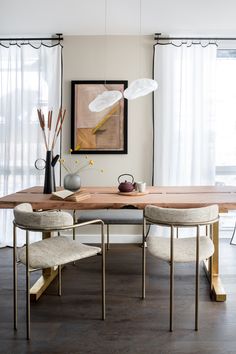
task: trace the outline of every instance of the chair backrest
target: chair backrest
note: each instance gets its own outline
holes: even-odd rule
[[[54,210],[52,211],[34,212],[31,204],[27,203],[22,203],[15,207],[14,210],[15,224],[19,227],[28,229],[41,231],[45,229],[59,229],[64,227],[73,225],[73,217],[67,212],[63,212]]]
[[[163,225],[172,226],[170,225],[176,226],[180,225],[185,226],[190,226],[203,225],[213,223],[217,221],[218,219],[219,210],[218,205],[213,205],[205,207],[196,208],[184,209],[164,208],[151,205],[147,205],[145,209],[144,214],[145,218],[154,223]]]

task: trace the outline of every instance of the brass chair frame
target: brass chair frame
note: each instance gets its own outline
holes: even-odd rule
[[[191,227],[196,228],[196,267],[195,290],[195,329],[197,332],[199,325],[199,318],[198,314],[199,300],[199,268],[200,264],[199,259],[199,250],[200,226],[206,226],[206,237],[209,235],[213,242],[213,225],[219,221],[219,217],[213,220],[203,223],[192,223],[194,222],[177,223],[176,222],[170,223],[162,222],[146,217],[144,213],[143,224],[143,236],[142,259],[142,299],[145,299],[146,295],[146,253],[147,243],[146,243],[148,236],[146,232],[146,223],[169,227],[171,231],[170,236],[170,301],[169,326],[169,331],[172,332],[173,330],[173,324],[174,302],[174,241],[175,227],[177,231],[176,236],[179,237],[178,232],[178,228]],[[213,260],[211,256],[209,261],[210,283],[210,289],[212,292],[213,268]]]
[[[236,242],[235,244],[234,239],[236,231],[236,221],[235,224],[234,228],[230,241],[230,245],[236,245]]]
[[[104,229],[104,225],[103,220],[97,219],[86,222],[78,223],[73,225],[57,228],[36,228],[28,227],[18,224],[13,220],[13,277],[14,299],[14,329],[17,330],[18,315],[17,296],[17,285],[18,281],[17,272],[17,264],[22,262],[17,260],[17,236],[16,229],[18,228],[26,231],[26,325],[27,339],[30,339],[30,273],[40,269],[30,269],[29,264],[29,231],[42,232],[58,232],[73,229],[73,233],[76,228],[94,224],[101,224],[101,251],[102,255],[101,259],[102,273],[102,320],[105,320],[106,315],[105,286],[105,250]],[[61,296],[61,264],[58,267],[58,295]]]

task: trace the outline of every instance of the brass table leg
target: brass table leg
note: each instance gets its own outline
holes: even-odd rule
[[[54,270],[54,268],[49,268],[45,269],[42,271],[42,275],[34,284],[30,289],[30,297],[31,301],[37,301],[43,293],[52,282],[57,276],[58,274],[58,270],[56,266]],[[51,233],[49,232],[44,232],[43,235],[43,239],[51,237]]]
[[[222,302],[226,301],[227,297],[227,296],[220,278],[219,271],[219,224],[218,222],[213,225],[213,239],[215,250],[215,251],[212,258],[213,265],[212,263],[212,273],[213,271],[212,278],[212,286],[211,295],[213,300],[218,302]],[[209,266],[208,261],[204,262],[204,267],[209,280],[210,280],[209,267]]]

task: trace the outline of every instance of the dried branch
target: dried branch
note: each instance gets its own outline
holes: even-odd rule
[[[57,120],[54,133],[53,138],[51,150],[53,150],[53,149],[55,145],[56,136],[57,132],[58,126],[62,118],[62,108],[60,108],[58,114]]]
[[[60,125],[56,134],[56,136],[53,143],[52,147],[52,151],[54,149],[57,139],[62,129],[62,126],[65,118],[66,110],[66,108],[63,113],[63,115],[61,119]],[[56,133],[56,130],[55,131]]]
[[[41,111],[41,110],[38,109],[37,112],[38,112],[38,116],[40,124],[40,126],[42,130],[44,141],[46,149],[48,150],[48,146],[46,138],[45,127],[45,123],[44,116]]]
[[[48,148],[50,145],[50,139],[52,124],[52,111],[49,111],[48,114]]]
[[[37,109],[38,117],[40,125],[43,135],[45,146],[47,150],[53,150],[56,144],[57,139],[62,129],[62,126],[65,118],[66,110],[64,110],[62,115],[62,108],[60,108],[58,113],[57,120],[53,136],[52,144],[50,144],[52,128],[52,121],[53,111],[51,110],[48,111],[47,124],[47,135],[45,129],[46,123],[44,115],[41,110],[42,109]]]

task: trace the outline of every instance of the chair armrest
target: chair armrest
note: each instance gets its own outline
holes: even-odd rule
[[[95,219],[86,222],[78,223],[74,224],[72,228],[75,229],[79,227],[81,227],[94,224],[100,224],[101,226],[101,246],[103,258],[103,267],[105,263],[105,245],[104,228],[104,222],[100,219]],[[69,230],[72,227],[68,227]]]
[[[88,222],[76,223],[71,225],[58,227],[59,228],[53,227],[36,228],[18,224],[17,224],[14,219],[13,223],[14,225],[19,228],[25,230],[43,232],[54,232],[58,231],[69,230],[84,226],[94,224],[99,224],[104,225],[104,223],[102,220],[98,219],[93,219],[95,220],[86,221]]]
[[[93,219],[95,220],[91,220],[86,222],[78,223],[76,223],[72,225],[64,227],[62,230],[72,229],[85,226],[93,224],[103,224],[104,226],[104,222],[100,219]]]

